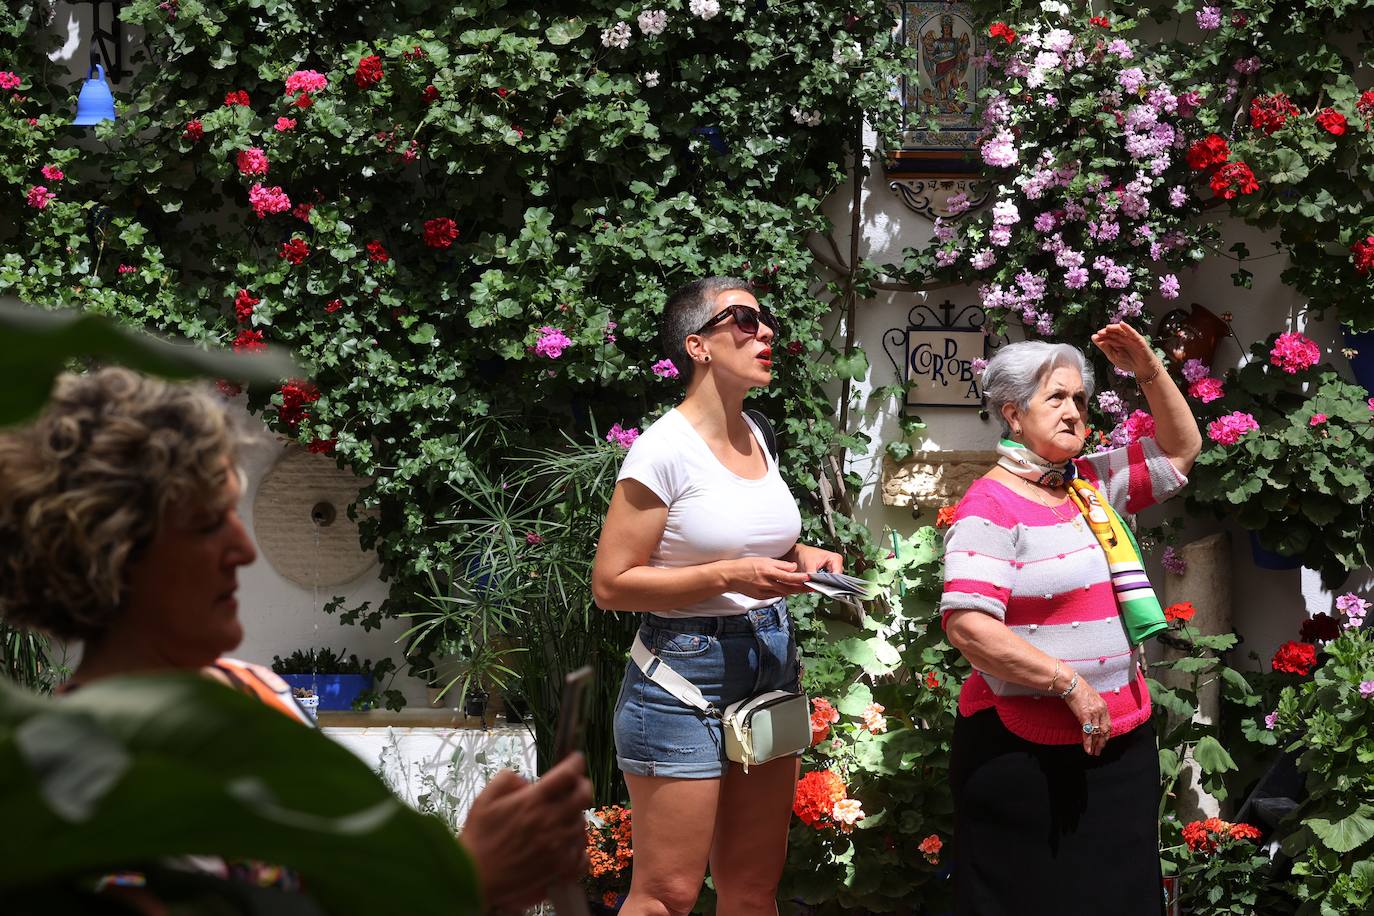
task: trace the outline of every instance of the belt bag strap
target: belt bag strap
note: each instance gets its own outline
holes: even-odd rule
[[[642,636],[637,635],[631,648],[631,656],[644,675],[686,705],[699,710],[713,718],[721,718],[720,710],[708,702],[696,686],[675,671],[652,651],[643,641]]]

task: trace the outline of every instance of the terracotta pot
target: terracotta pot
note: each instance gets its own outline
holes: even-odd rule
[[[1173,365],[1177,368],[1189,359],[1197,359],[1210,366],[1220,341],[1230,333],[1229,325],[1214,313],[1197,303],[1192,303],[1190,313],[1180,309],[1172,310],[1161,318],[1156,328],[1156,337]]]

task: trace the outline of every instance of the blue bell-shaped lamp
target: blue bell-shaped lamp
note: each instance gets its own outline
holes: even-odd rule
[[[88,77],[84,82],[78,96],[76,115],[71,124],[78,125],[93,125],[106,120],[112,121],[116,118],[112,93],[106,81],[103,65],[94,63]]]

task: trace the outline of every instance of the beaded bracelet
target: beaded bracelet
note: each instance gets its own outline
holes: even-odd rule
[[[1062,700],[1066,700],[1079,684],[1079,675],[1075,672],[1067,687],[1058,697]]]
[[[1137,378],[1138,385],[1143,386],[1148,384],[1154,381],[1162,370],[1162,364],[1158,366],[1149,378],[1141,380],[1142,379]]]

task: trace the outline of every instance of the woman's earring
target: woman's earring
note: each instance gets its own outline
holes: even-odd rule
[[[703,362],[708,363],[711,361],[711,356],[708,354],[703,357]]]

